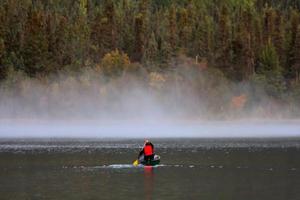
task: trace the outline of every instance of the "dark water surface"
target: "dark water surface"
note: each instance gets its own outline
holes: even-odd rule
[[[135,158],[143,142],[142,140],[136,140],[64,139],[0,139],[0,200],[12,199],[16,200],[33,199],[161,199],[221,199],[225,200],[240,199],[246,200],[263,199],[281,200],[286,199],[300,199],[300,139],[181,139],[155,139],[156,152],[162,157],[162,165],[154,168],[132,167],[131,163]]]

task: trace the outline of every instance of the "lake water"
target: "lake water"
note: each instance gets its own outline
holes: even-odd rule
[[[286,199],[300,199],[300,138],[289,139],[153,139],[157,154],[161,155],[161,165],[153,168],[135,167],[130,164],[136,158],[143,141],[135,139],[50,139],[0,139],[0,200],[12,199],[16,200],[33,199],[128,199],[219,199],[227,200],[238,199],[248,200],[261,199],[281,200]]]

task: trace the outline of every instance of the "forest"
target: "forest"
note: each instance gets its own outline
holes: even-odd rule
[[[120,0],[0,0],[0,117],[6,118],[15,116],[24,117],[40,115],[60,117],[66,115],[67,109],[74,116],[87,116],[92,117],[104,110],[111,112],[129,109],[128,100],[131,107],[142,107],[147,104],[138,105],[133,101],[143,95],[143,99],[159,104],[164,112],[173,116],[215,119],[236,118],[254,116],[275,118],[300,117],[300,0]],[[131,115],[145,114],[142,109]]]

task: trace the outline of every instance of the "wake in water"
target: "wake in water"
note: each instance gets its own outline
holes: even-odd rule
[[[179,168],[177,167],[184,168],[190,168],[199,167],[203,168],[203,166],[191,165],[173,164],[172,165],[168,164],[161,164],[153,166],[145,166],[141,164],[135,166],[131,164],[113,164],[109,165],[91,166],[74,166],[71,168],[78,169],[85,169],[89,170],[98,169],[130,169],[147,168],[157,168],[168,167],[172,167]],[[211,168],[223,168],[223,166],[211,166]],[[67,167],[62,167],[65,168],[69,168]],[[207,167],[210,168],[210,166]]]
[[[93,166],[87,167],[89,166],[75,166],[72,168],[87,169],[127,169],[131,168],[136,169],[136,168],[153,167],[151,168],[166,167],[171,165],[166,165],[160,164],[162,165],[149,166],[145,166],[140,164],[136,166],[135,166],[131,164],[112,164],[110,165]],[[66,168],[68,167],[63,167]]]
[[[195,165],[188,165],[176,164],[168,165],[162,164],[154,166],[147,166],[141,165],[135,166],[131,164],[111,164],[111,165],[91,166],[78,166],[68,167],[64,166],[63,168],[66,169],[70,168],[90,171],[105,169],[112,169],[112,170],[116,169],[120,170],[125,169],[136,169],[155,168],[185,168],[208,169],[212,169],[216,170],[216,169],[220,170],[224,169],[228,169],[229,168],[222,165],[209,165],[205,166]],[[267,171],[273,171],[282,170],[282,169],[274,167],[269,167],[255,168],[247,166],[235,166],[234,168],[230,167],[230,169],[242,170],[246,170],[253,169]],[[299,169],[295,167],[294,167],[293,167],[286,169],[289,171],[295,171]]]

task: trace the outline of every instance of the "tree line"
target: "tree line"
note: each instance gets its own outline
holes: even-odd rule
[[[182,63],[202,70],[212,70],[216,74],[213,79],[221,75],[229,86],[233,83],[238,84],[250,83],[253,99],[258,99],[260,88],[268,96],[280,103],[299,105],[300,95],[300,0],[294,0],[191,0],[75,0],[71,1],[55,0],[1,0],[0,5],[0,78],[3,84],[8,79],[13,79],[17,73],[22,73],[31,78],[45,80],[54,75],[63,72],[69,73],[80,72],[88,67],[105,74],[109,78],[120,77],[125,70],[137,71],[149,74],[153,72],[163,74],[172,72],[174,76],[181,76],[176,71]]]

